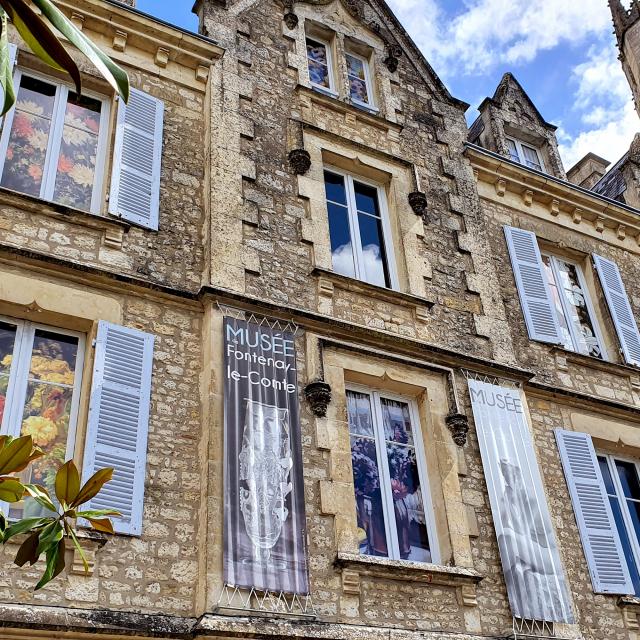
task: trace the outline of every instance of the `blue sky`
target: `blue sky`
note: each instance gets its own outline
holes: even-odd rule
[[[640,124],[633,108],[630,92],[618,61],[610,13],[605,0],[387,0],[452,94],[472,104],[467,116],[471,122],[477,113],[475,109],[484,97],[492,94],[504,72],[511,71],[518,79],[546,119],[559,126],[558,136],[564,161],[567,168],[590,150],[613,162],[625,152]],[[137,0],[138,9],[194,31],[198,23],[191,12],[192,0]]]

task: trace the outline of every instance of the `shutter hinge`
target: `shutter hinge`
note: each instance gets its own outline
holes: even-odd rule
[[[95,348],[97,343],[97,340],[94,338],[92,341],[92,348]]]

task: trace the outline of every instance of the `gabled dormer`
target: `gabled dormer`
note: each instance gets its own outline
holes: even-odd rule
[[[557,126],[547,123],[515,77],[510,73],[505,73],[493,96],[485,98],[479,107],[480,115],[470,128],[468,137],[469,141],[508,158],[530,168],[563,179],[567,179],[559,153],[556,135]]]

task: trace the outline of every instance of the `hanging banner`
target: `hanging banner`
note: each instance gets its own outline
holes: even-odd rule
[[[494,523],[510,604],[514,617],[539,621],[573,623],[574,619],[564,572],[559,554],[533,445],[533,441],[524,410],[520,391],[476,380],[468,380],[475,422]]]
[[[225,379],[224,411],[225,415],[225,464],[224,579],[227,584],[260,590],[298,594],[309,594],[307,561],[303,477],[295,346],[293,334],[242,320],[226,317],[224,321]]]

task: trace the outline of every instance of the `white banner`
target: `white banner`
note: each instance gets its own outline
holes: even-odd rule
[[[574,620],[566,581],[550,517],[528,423],[524,413],[521,391],[475,380],[468,381],[476,427],[507,590],[514,617],[539,621],[572,623]]]

